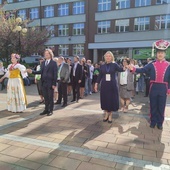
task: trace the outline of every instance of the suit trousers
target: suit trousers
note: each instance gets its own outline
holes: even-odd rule
[[[45,102],[45,110],[48,111],[52,112],[53,111],[54,103],[54,89],[53,91],[52,86],[48,87],[50,86],[46,85],[43,84],[42,88],[43,92],[43,94]]]
[[[58,92],[59,96],[58,97],[58,101],[56,102],[61,103],[63,97],[63,104],[67,104],[67,83],[59,82],[58,83]]]
[[[80,97],[80,83],[79,83],[76,81],[74,75],[73,78],[72,86],[73,92],[73,100],[77,100],[78,101]]]

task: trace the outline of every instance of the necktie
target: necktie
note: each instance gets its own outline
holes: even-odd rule
[[[45,64],[46,67],[48,64],[48,59]]]

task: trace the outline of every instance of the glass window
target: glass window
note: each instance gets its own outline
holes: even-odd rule
[[[84,23],[76,23],[78,24],[73,24],[73,35],[84,35],[84,26],[85,28]]]
[[[101,21],[99,22],[98,23],[98,32],[99,34],[110,33],[111,22],[109,21]]]
[[[116,9],[119,9],[130,8],[130,0],[116,0]]]
[[[69,54],[69,45],[59,45],[59,54],[57,55],[68,56]]]
[[[138,18],[135,18],[135,31],[143,31],[151,29],[150,28],[150,18],[148,17],[142,17]]]
[[[73,55],[84,55],[84,44],[76,44],[74,45],[73,46]]]
[[[59,25],[58,28],[58,36],[68,36],[69,34],[69,25]]]
[[[166,4],[170,3],[170,0],[157,0],[156,3],[157,4]]]
[[[135,7],[146,6],[152,5],[151,4],[151,0],[135,0]]]
[[[58,15],[61,16],[65,16],[69,15],[69,4],[60,4],[58,7]]]
[[[81,2],[74,2],[73,5],[73,14],[84,14],[85,3],[83,1]]]
[[[116,32],[128,32],[129,30],[129,19],[126,19],[122,20],[116,20]]]
[[[18,16],[22,18],[24,21],[26,18],[26,9],[21,9],[23,10],[18,10]]]
[[[54,17],[54,6],[46,6],[44,9],[44,17],[46,18],[50,17]]]
[[[111,10],[111,0],[98,0],[98,11],[106,11]]]
[[[0,4],[2,4],[2,0],[0,0]]]
[[[18,2],[21,2],[26,0],[18,0]]]
[[[170,27],[170,15],[163,15],[159,16],[156,16],[155,21],[155,30],[164,29],[169,29]]]
[[[30,18],[31,20],[39,18],[39,9],[37,8],[31,8],[30,11]]]
[[[53,26],[48,26],[46,27],[48,31],[50,36],[53,37],[55,37],[55,27]]]
[[[13,3],[13,0],[7,0],[8,3]]]

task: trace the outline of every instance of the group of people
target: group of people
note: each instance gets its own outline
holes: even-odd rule
[[[7,105],[8,111],[17,112],[25,111],[27,103],[25,91],[21,77],[27,72],[30,73],[35,74],[35,80],[41,99],[41,103],[45,102],[45,109],[40,115],[45,115],[52,116],[54,104],[62,104],[62,107],[66,107],[68,103],[68,97],[71,93],[71,88],[73,97],[71,102],[77,102],[86,95],[96,92],[100,89],[100,100],[101,108],[105,112],[103,122],[112,123],[112,113],[118,111],[119,109],[124,112],[128,112],[128,107],[130,103],[130,98],[133,97],[135,88],[134,82],[136,74],[144,74],[149,77],[147,85],[149,88],[149,95],[151,112],[150,121],[150,127],[153,128],[157,125],[157,128],[162,130],[162,127],[164,119],[164,114],[166,103],[166,97],[170,92],[170,86],[169,82],[170,78],[170,64],[165,60],[166,50],[170,44],[168,41],[161,40],[154,43],[156,50],[156,59],[148,62],[148,64],[143,67],[137,67],[133,61],[125,57],[120,64],[119,64],[114,61],[114,54],[108,50],[104,56],[105,61],[99,65],[97,63],[94,67],[90,60],[83,58],[80,60],[79,56],[74,56],[74,62],[72,63],[70,59],[66,59],[62,57],[54,58],[53,50],[47,49],[44,52],[44,57],[40,59],[40,64],[36,70],[27,69],[19,63],[20,56],[17,54],[11,54],[11,60],[12,64],[9,65],[5,74],[0,80],[1,83],[5,77],[9,78],[7,89]]]
[[[105,57],[105,64],[101,66],[100,73],[95,86],[95,90],[97,91],[97,87],[101,82],[101,107],[103,111],[104,109],[105,115],[103,121],[105,122],[112,123],[112,112],[117,112],[119,108],[119,94],[120,96],[120,101],[122,109],[126,110],[129,103],[128,98],[132,95],[131,91],[134,89],[133,82],[133,73],[142,73],[148,75],[149,79],[149,88],[150,110],[150,128],[155,128],[156,125],[158,129],[162,130],[163,128],[164,115],[167,95],[170,95],[170,64],[165,59],[166,53],[166,49],[170,46],[170,42],[162,40],[160,40],[153,43],[153,45],[156,49],[156,57],[153,61],[148,63],[148,64],[141,68],[137,68],[132,64],[128,64],[128,60],[126,59],[123,60],[122,67],[120,67],[117,63],[113,62],[114,58],[113,54],[111,52],[107,52],[104,57]],[[121,72],[118,74],[118,78],[120,85],[118,89],[118,81],[116,81],[117,77],[117,72]],[[117,92],[120,90],[120,93]]]

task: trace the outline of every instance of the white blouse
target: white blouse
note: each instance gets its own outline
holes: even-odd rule
[[[28,75],[29,74],[25,73],[26,69],[27,68],[23,65],[19,63],[17,63],[14,67],[14,69],[19,69],[21,73],[23,79],[24,78],[28,76]],[[9,73],[10,75],[9,70],[12,64],[10,64],[9,66],[8,64],[6,75],[5,73],[5,77],[9,78]]]

